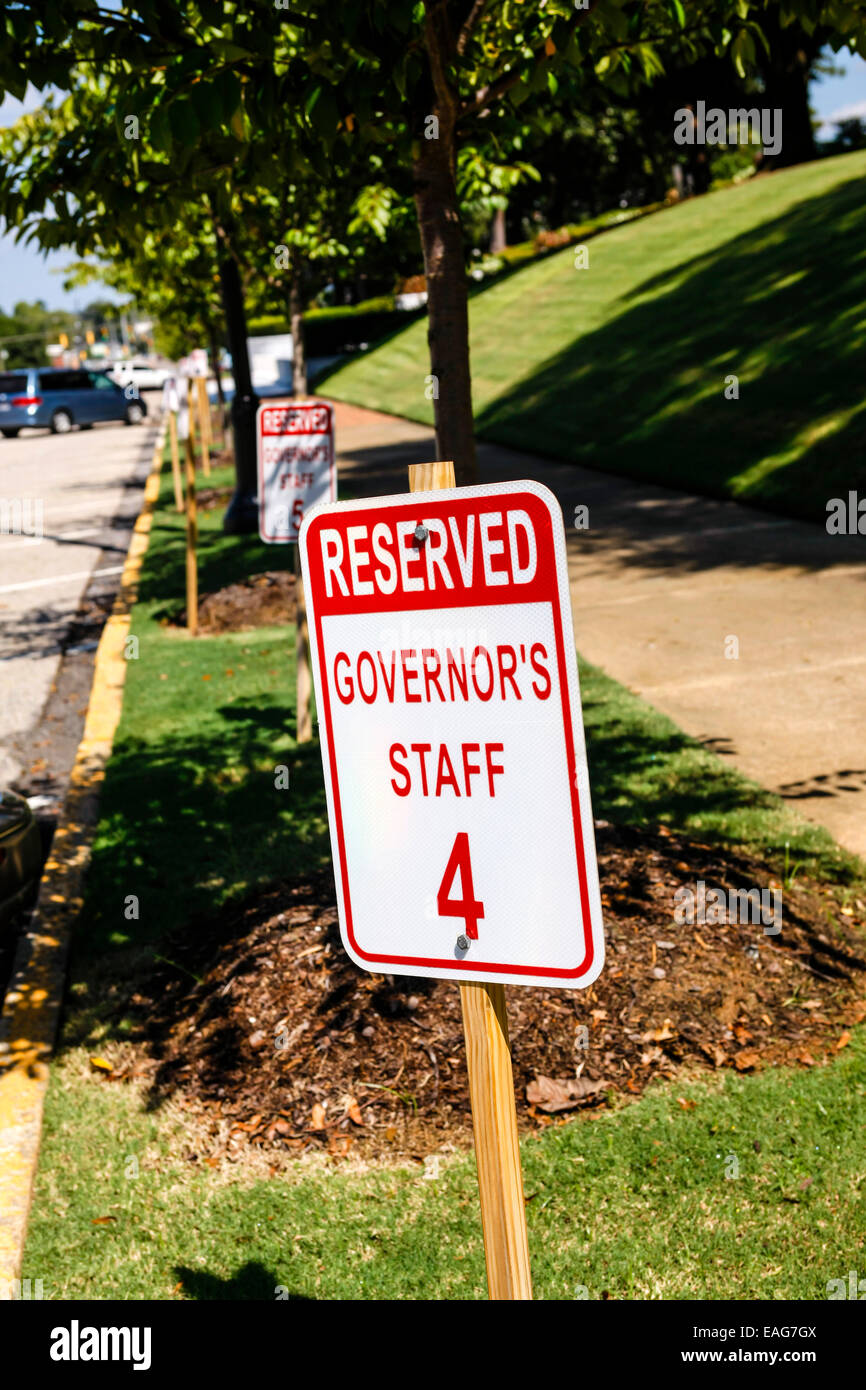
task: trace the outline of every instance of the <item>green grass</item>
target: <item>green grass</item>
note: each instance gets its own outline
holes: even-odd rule
[[[100,821],[93,848],[86,907],[76,950],[101,958],[107,949],[158,940],[185,926],[191,916],[212,909],[265,880],[326,862],[327,825],[318,746],[298,747],[295,741],[294,627],[290,626],[190,640],[178,622],[183,606],[184,520],[169,506],[170,482],[165,475],[131,630],[138,641],[139,659],[129,661],[122,716],[103,793]],[[199,587],[202,596],[249,574],[290,565],[288,548],[266,546],[250,536],[241,543],[221,533],[222,512],[200,512]],[[139,898],[139,920],[124,919],[124,901],[129,894]],[[276,788],[276,767],[289,767],[289,790]],[[214,484],[230,481],[227,471],[213,474]]]
[[[777,1069],[746,1079],[729,1074],[698,1083],[658,1085],[632,1106],[591,1114],[522,1145],[530,1246],[536,1297],[573,1300],[581,1285],[589,1298],[744,1299],[823,1299],[830,1279],[866,1274],[866,1162],[861,1144],[866,1115],[866,1041],[862,1031],[831,1066],[804,1073]],[[211,1171],[188,1156],[194,1145],[183,1113],[147,1114],[132,1089],[111,1084],[67,1060],[53,1075],[23,1278],[43,1278],[45,1298],[274,1299],[278,1286],[294,1299],[456,1299],[484,1297],[484,1270],[473,1160],[464,1156],[442,1159],[438,1178],[425,1177],[420,1166],[352,1172],[301,1161],[269,1179],[237,1167]]]
[[[377,1166],[363,1172],[281,1157],[277,1176],[265,1177],[269,1158],[251,1151],[248,1162],[212,1170],[190,1156],[199,1148],[195,1119],[174,1100],[154,1110],[137,1083],[110,1083],[88,1065],[95,1050],[114,1061],[130,1056],[129,1027],[115,1007],[153,954],[168,956],[204,915],[274,877],[299,875],[329,859],[319,748],[294,742],[294,668],[290,628],[192,640],[167,621],[180,615],[183,589],[183,523],[170,508],[170,480],[165,476],[132,623],[140,656],[129,664],[122,719],[106,778],[84,909],[75,937],[67,1015],[52,1078],[23,1277],[43,1279],[46,1298],[272,1298],[278,1284],[298,1298],[466,1298],[484,1296],[484,1275],[473,1159],[465,1155],[443,1159],[440,1178],[425,1178],[417,1168]],[[684,1084],[653,1089],[637,1103],[550,1130],[523,1145],[534,1277],[541,1298],[571,1298],[580,1284],[594,1297],[821,1297],[827,1281],[865,1263],[863,1198],[864,1040],[861,1031],[833,1065],[807,1073],[769,1072],[747,1080],[728,1074],[687,1088],[697,1107],[683,1111]],[[859,869],[822,831],[808,825],[598,671],[583,665],[582,681],[595,814],[614,821],[684,830],[779,857],[787,839],[795,859],[830,877],[851,879]],[[200,586],[203,594],[246,574],[289,563],[287,551],[221,535],[219,512],[201,517]],[[737,1181],[724,1178],[724,1158],[734,1152],[741,1167]],[[290,789],[275,790],[274,767],[290,767]],[[139,919],[124,916],[129,896],[139,899]]]
[[[589,269],[575,269],[573,248],[545,258],[474,296],[469,306],[476,427],[484,438],[601,469],[824,521],[827,498],[866,488],[866,419],[861,366],[866,338],[866,207],[862,194],[866,154],[857,152],[751,180],[609,232],[588,242]],[[422,319],[378,348],[333,371],[318,387],[336,398],[431,423],[433,404],[425,399],[427,323]],[[739,377],[740,399],[724,399],[725,378]]]

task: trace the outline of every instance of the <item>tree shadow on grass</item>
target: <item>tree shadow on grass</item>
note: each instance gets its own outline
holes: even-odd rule
[[[785,214],[734,238],[717,250],[648,278],[624,299],[624,312],[533,369],[520,384],[481,410],[476,422],[483,437],[519,448],[529,448],[590,467],[718,496],[731,496],[807,518],[823,518],[826,499],[844,488],[866,488],[866,410],[861,405],[861,364],[866,338],[866,263],[862,179],[852,179],[831,192],[802,202]],[[726,376],[740,376],[740,399],[725,399]]]
[[[183,1266],[175,1266],[175,1274],[182,1283],[185,1292],[197,1301],[300,1301],[315,1302],[308,1296],[287,1291],[274,1274],[257,1261],[250,1261],[228,1278]]]
[[[223,722],[203,725],[198,736],[162,737],[158,743],[129,738],[118,741],[108,769],[101,804],[101,818],[88,875],[85,903],[73,946],[73,972],[87,977],[95,970],[122,978],[132,957],[171,952],[171,939],[188,931],[190,923],[217,911],[223,902],[243,895],[258,885],[323,868],[329,863],[325,798],[318,742],[297,747],[286,735],[294,710],[250,699],[218,710]],[[289,788],[276,787],[275,767],[288,768]]]

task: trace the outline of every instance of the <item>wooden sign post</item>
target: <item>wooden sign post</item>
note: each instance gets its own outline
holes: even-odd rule
[[[169,408],[168,418],[172,472],[176,510],[181,513],[184,509],[182,481],[179,457],[177,419],[177,413]]]
[[[496,983],[459,984],[466,1048],[489,1296],[493,1300],[528,1300],[532,1298],[528,1242],[518,1140],[516,1109],[504,986]],[[440,462],[409,466],[410,492],[427,491],[455,487],[453,461]]]
[[[312,689],[312,680],[309,653],[309,638],[303,579],[297,545],[293,552],[293,564],[295,579],[296,625],[296,693],[297,739],[298,744],[309,742],[312,737],[311,695]]]
[[[209,405],[205,377],[197,377],[195,381],[197,401],[203,470],[205,476],[210,476],[211,471],[210,462],[210,446],[212,442],[212,434],[209,413]]]
[[[197,636],[198,626],[197,544],[197,526],[195,464],[190,423],[190,428],[185,440],[186,482],[186,574],[187,628],[191,636]]]
[[[196,429],[195,428],[196,420],[195,422],[196,411],[193,378],[189,377],[187,384],[187,396],[188,436],[192,445],[194,459]]]

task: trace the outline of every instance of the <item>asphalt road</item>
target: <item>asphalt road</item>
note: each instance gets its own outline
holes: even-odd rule
[[[94,650],[117,587],[152,456],[158,424],[158,394],[143,425],[105,424],[59,437],[43,431],[26,431],[16,439],[0,439],[0,784],[56,799],[61,796],[84,721]]]

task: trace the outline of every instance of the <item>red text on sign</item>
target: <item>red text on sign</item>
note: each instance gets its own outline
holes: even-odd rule
[[[481,743],[462,743],[452,757],[444,743],[435,748],[429,743],[412,743],[407,747],[396,742],[389,750],[390,765],[398,777],[391,778],[391,786],[398,796],[407,796],[414,790],[424,796],[440,797],[447,791],[457,797],[473,795],[473,778],[478,778],[479,785],[474,792],[483,794],[485,786],[489,797],[495,796],[495,777],[504,774],[504,766],[494,761],[495,755],[505,752],[503,743],[484,743],[483,768],[481,759],[482,747]]]

